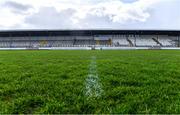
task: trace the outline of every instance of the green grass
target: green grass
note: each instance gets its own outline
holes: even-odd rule
[[[172,50],[174,51],[166,50],[136,50],[134,51],[0,51],[0,114],[5,113],[61,113],[145,113],[180,113],[180,51]],[[89,73],[89,66],[92,60],[92,56],[96,57],[97,70],[99,81],[102,85],[103,92],[100,97],[96,97],[88,98],[85,94],[86,79]]]

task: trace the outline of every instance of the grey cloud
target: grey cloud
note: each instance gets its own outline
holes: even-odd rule
[[[146,13],[150,14],[146,21],[140,21],[135,19],[142,19],[141,11],[137,13],[135,9],[129,10],[126,12],[131,16],[136,18],[134,19],[130,19],[122,23],[117,22],[113,22],[111,17],[112,17],[117,16],[112,13],[112,16],[111,15],[96,15],[95,13],[87,12],[85,17],[84,18],[76,16],[77,13],[78,15],[78,9],[67,8],[66,10],[58,11],[57,11],[55,7],[42,7],[35,13],[30,15],[26,15],[24,20],[13,27],[10,28],[22,28],[27,29],[25,28],[42,29],[75,29],[73,28],[80,29],[78,28],[85,29],[106,29],[104,28],[111,29],[180,29],[180,17],[179,13],[176,13],[179,11],[179,7],[177,3],[177,2],[168,4],[165,2],[160,4],[154,5],[152,9],[148,9],[142,13]],[[20,7],[8,3],[8,5],[7,6],[12,8],[14,12],[17,11],[21,12],[22,11],[27,11],[32,6],[26,6]],[[132,2],[134,0],[128,0],[128,3]],[[0,28],[6,28],[4,27],[3,27],[0,24]],[[122,19],[121,15],[117,15]],[[104,0],[97,0],[100,1],[106,1]],[[105,9],[103,9],[99,11],[103,11]],[[95,9],[91,9],[90,11],[91,11]],[[122,1],[126,1],[124,0],[119,0]],[[22,4],[16,3],[20,5]]]
[[[75,29],[82,28],[80,29],[98,28],[112,28],[112,22],[109,18],[108,16],[101,16],[93,15],[89,13],[88,13],[86,17],[82,19],[78,19],[74,17],[74,14],[76,14],[76,10],[70,8],[59,12],[53,7],[41,7],[38,12],[30,16],[26,17],[25,22],[25,23],[35,27],[35,28],[50,29],[70,29],[77,28]],[[78,20],[78,23],[73,23],[73,20]]]
[[[27,11],[33,7],[30,5],[26,5],[19,3],[11,1],[8,1],[4,3],[4,6],[9,8],[15,13],[23,13]]]
[[[121,0],[122,2],[127,3],[132,3],[137,1],[139,0]]]
[[[151,16],[146,22],[146,23],[142,24],[144,23],[140,24],[143,25],[140,27],[144,27],[160,29],[180,29],[180,13],[177,12],[180,11],[180,6],[179,8],[180,1],[178,0],[177,2],[173,2],[169,1],[170,2],[158,4],[154,6],[153,10],[151,10]]]
[[[72,16],[75,12],[75,10],[71,9],[67,9],[60,12],[59,12],[53,7],[44,7],[39,9],[39,12],[36,13],[30,16],[26,17],[25,22],[27,24],[31,24],[29,25],[36,26],[38,28],[47,28],[51,29],[54,28],[52,29],[65,28],[71,28],[73,27],[72,20],[71,21]]]
[[[86,16],[87,17],[78,21],[80,22],[76,25],[78,25],[82,28],[108,28],[112,25],[112,21],[110,20],[108,16],[100,16],[89,14]]]

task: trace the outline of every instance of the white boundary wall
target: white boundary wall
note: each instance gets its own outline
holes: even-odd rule
[[[157,49],[162,50],[180,50],[180,48],[170,47],[166,47],[156,48],[158,49],[154,48],[155,49],[148,47],[95,47],[95,50],[159,50]],[[36,48],[32,49],[28,48],[0,48],[0,50],[90,50],[93,48],[89,47],[52,47],[50,48]]]
[[[50,48],[0,48],[0,50],[91,50],[91,47],[52,47]]]

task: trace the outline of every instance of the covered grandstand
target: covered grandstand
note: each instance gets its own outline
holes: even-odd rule
[[[180,46],[180,31],[172,30],[26,30],[20,31],[0,31],[0,47],[1,49],[6,48],[24,48],[29,49],[50,48],[65,48],[69,47],[73,48],[84,47],[88,48],[101,47],[122,48],[135,48],[133,47],[139,48],[137,47],[146,48],[179,48]]]

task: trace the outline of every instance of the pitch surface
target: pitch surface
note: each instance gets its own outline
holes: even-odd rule
[[[180,51],[158,50],[154,51],[148,50],[140,50],[136,51],[0,51],[0,113],[180,113]]]

